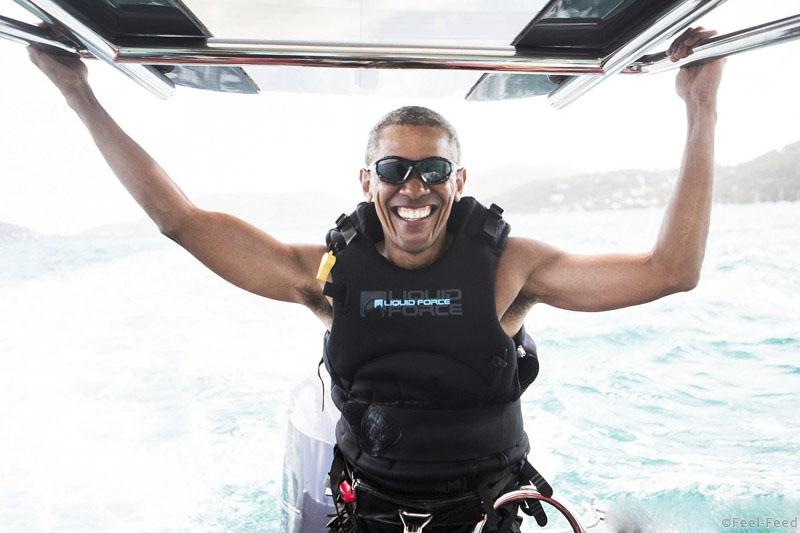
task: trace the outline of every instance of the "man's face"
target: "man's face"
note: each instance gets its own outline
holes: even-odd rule
[[[424,183],[415,170],[403,185],[394,185],[381,181],[373,168],[363,169],[361,175],[362,188],[368,201],[374,202],[385,237],[385,255],[391,259],[402,257],[407,260],[424,257],[435,260],[444,248],[446,240],[446,226],[453,202],[460,199],[466,175],[463,169],[453,170],[449,180],[442,184],[430,185]],[[434,156],[444,157],[454,162],[454,151],[447,134],[438,127],[405,126],[388,126],[381,131],[376,152],[371,163],[384,157],[395,156],[415,161]]]

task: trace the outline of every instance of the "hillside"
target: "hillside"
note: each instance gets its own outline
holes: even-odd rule
[[[631,169],[599,173],[569,175],[567,166],[522,166],[516,165],[480,172],[471,179],[466,192],[485,203],[494,202],[511,212],[542,212],[633,208],[665,205],[674,186],[677,170],[643,170]],[[321,193],[273,194],[265,193],[236,193],[212,195],[199,198],[196,203],[202,208],[233,214],[263,229],[283,227],[314,227],[324,229],[331,227],[339,213],[350,212],[361,198],[354,191],[354,196],[348,200]],[[715,185],[715,201],[722,203],[751,203],[769,201],[800,201],[800,141],[738,165],[718,168]],[[84,233],[90,235],[127,235],[156,234],[158,229],[144,216],[138,220],[93,228]],[[14,224],[0,223],[0,243],[40,237],[36,232]]]
[[[535,212],[610,209],[666,205],[677,175],[677,169],[651,171],[630,169],[601,173],[594,173],[558,178],[535,180],[493,196],[489,199],[510,211]],[[718,168],[715,184],[715,201],[723,203],[750,203],[768,201],[800,201],[800,141],[738,165]],[[493,179],[502,181],[502,173],[497,173]]]
[[[39,236],[37,233],[29,229],[16,225],[0,222],[0,242],[16,240],[26,240],[35,238]]]
[[[727,203],[750,203],[764,201],[800,201],[800,141],[787,146],[780,150],[771,151],[748,162],[732,167],[719,168],[715,197],[716,201]]]

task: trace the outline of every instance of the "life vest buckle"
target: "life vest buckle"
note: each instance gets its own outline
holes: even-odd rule
[[[326,243],[330,251],[337,254],[346,248],[354,238],[358,235],[358,231],[352,222],[349,216],[342,214],[336,219],[336,227],[330,230],[326,236]]]
[[[502,219],[503,209],[492,203],[490,207],[487,211],[486,218],[483,228],[483,233],[496,250],[504,243],[510,229],[509,225]]]
[[[411,513],[401,509],[399,512],[400,519],[403,525],[403,533],[407,533],[422,532],[424,528],[430,523],[433,517],[432,513]]]

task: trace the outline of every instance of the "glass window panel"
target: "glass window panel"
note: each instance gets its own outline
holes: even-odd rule
[[[416,0],[236,0],[188,0],[186,5],[216,37],[239,39],[381,43],[500,46],[509,44],[546,4],[546,0],[499,0],[491,2],[480,0],[459,1],[453,0],[428,1]]]
[[[574,18],[585,19],[603,19],[627,1],[625,0],[563,0],[555,5],[545,14],[543,18],[548,19],[570,19]]]
[[[363,95],[389,97],[398,96],[413,98],[447,98],[462,99],[479,78],[480,73],[465,71],[420,70],[408,70],[392,69],[388,70],[335,68],[312,68],[277,66],[250,66],[245,69],[248,74],[263,92],[273,91],[349,95]]]

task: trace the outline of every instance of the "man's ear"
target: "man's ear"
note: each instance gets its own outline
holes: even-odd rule
[[[362,191],[368,203],[373,201],[371,190],[371,173],[368,169],[362,168],[359,174],[359,178],[361,185]]]
[[[463,191],[464,186],[467,179],[467,173],[466,168],[461,168],[456,170],[455,185],[455,201],[460,201]]]

